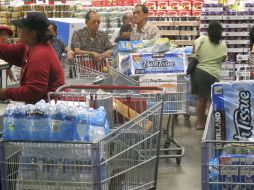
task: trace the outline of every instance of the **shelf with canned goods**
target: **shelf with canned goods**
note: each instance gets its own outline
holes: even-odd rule
[[[160,35],[171,36],[179,36],[179,30],[160,30]]]
[[[160,26],[175,26],[175,21],[149,21],[149,23],[151,23],[159,27]]]
[[[173,43],[179,46],[190,46],[194,45],[194,40],[171,40]]]

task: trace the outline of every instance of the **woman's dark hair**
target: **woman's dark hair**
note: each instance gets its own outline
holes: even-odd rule
[[[130,24],[123,24],[120,29],[119,35],[120,34],[123,32],[131,32],[132,30],[132,28]]]
[[[251,51],[254,43],[254,26],[250,29],[249,33],[250,45],[250,46]]]
[[[212,43],[217,45],[218,44],[219,44],[222,37],[222,33],[223,29],[221,24],[219,23],[221,22],[216,21],[212,21],[209,23],[208,30],[208,35],[209,39],[211,42]]]
[[[54,22],[50,22],[49,25],[50,27],[51,25],[56,33],[57,31],[57,26]]]
[[[35,30],[36,32],[36,39],[38,43],[47,43],[47,42],[52,40],[54,38],[52,34],[50,32],[48,28],[44,30]]]

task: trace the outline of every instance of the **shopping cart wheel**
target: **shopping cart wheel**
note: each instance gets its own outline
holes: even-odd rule
[[[190,118],[190,114],[184,114],[184,118],[185,120],[189,120]]]
[[[182,158],[181,157],[177,157],[176,160],[176,162],[179,166],[181,164],[181,160]],[[180,151],[177,151],[177,155],[181,155],[182,153],[181,149]]]
[[[181,163],[181,158],[179,157],[175,159],[177,160],[176,161],[177,165],[180,165]]]

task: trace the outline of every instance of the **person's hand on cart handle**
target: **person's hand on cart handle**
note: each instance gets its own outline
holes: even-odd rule
[[[67,49],[67,62],[69,63],[73,63],[74,61],[75,54],[74,51],[73,52],[70,48],[68,51]]]
[[[7,99],[5,93],[6,89],[4,88],[0,88],[0,100],[6,100]]]

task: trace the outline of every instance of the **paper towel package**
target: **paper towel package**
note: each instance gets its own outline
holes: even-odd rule
[[[240,141],[253,141],[254,139],[253,119],[254,113],[254,81],[239,81],[227,82],[215,83],[212,87],[212,97],[213,111],[215,119],[214,125],[215,129],[215,140]]]
[[[131,54],[121,60],[121,68],[120,72],[128,76],[136,76],[145,74],[160,73],[184,74],[184,63],[186,60],[185,54],[169,53],[156,54],[150,53],[133,53],[135,54]]]

